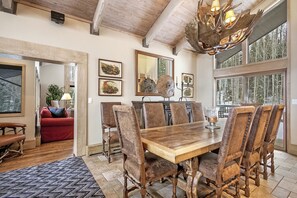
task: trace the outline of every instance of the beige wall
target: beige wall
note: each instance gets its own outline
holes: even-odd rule
[[[42,63],[42,65],[40,68],[40,79],[41,89],[40,106],[41,108],[47,106],[46,101],[46,95],[48,87],[51,84],[55,84],[59,86],[60,87],[64,87],[64,65],[53,64],[49,63]],[[59,101],[60,106],[64,106],[64,102],[63,101]]]
[[[5,62],[21,64],[25,64],[26,72],[25,70],[26,75],[25,80],[25,115],[21,117],[14,117],[0,118],[0,122],[12,122],[23,123],[27,124],[26,131],[26,141],[35,140],[35,65],[34,61],[15,60],[13,59],[6,58],[0,57],[0,62]]]
[[[197,85],[197,100],[201,102],[202,102],[203,106],[206,107],[210,107],[214,106],[213,101],[214,94],[213,89],[213,61],[213,57],[208,55],[209,54],[200,54],[198,56],[196,64],[197,64],[197,68],[196,72],[197,78],[196,77]]]
[[[175,58],[175,75],[180,76],[182,72],[192,73],[196,73],[196,55],[187,51],[180,52],[178,56],[172,55],[172,47],[156,42],[152,42],[149,48],[142,48],[142,38],[110,30],[102,27],[100,31],[100,36],[91,35],[89,32],[89,24],[80,22],[66,18],[64,25],[58,25],[50,21],[50,13],[32,8],[19,4],[18,7],[17,15],[11,15],[0,11],[0,26],[5,28],[0,30],[0,36],[10,38],[48,45],[52,46],[80,51],[88,53],[88,97],[92,99],[92,102],[88,104],[88,145],[96,144],[101,142],[101,133],[99,103],[105,101],[120,101],[130,105],[132,100],[141,100],[141,97],[135,97],[135,50],[139,50],[170,57]],[[98,58],[118,61],[123,63],[123,97],[98,97]],[[177,100],[180,96],[179,90],[171,100]],[[161,100],[164,98],[158,97],[151,97],[151,100]]]
[[[290,115],[291,113],[290,124],[290,130],[291,144],[296,145],[290,147],[290,144],[289,146],[289,150],[294,150],[294,153],[297,154],[297,104],[292,104],[292,100],[297,98],[297,55],[296,57],[297,51],[297,39],[296,35],[297,31],[297,14],[296,10],[297,6],[297,1],[295,0],[288,0],[288,11],[289,19],[288,17],[289,25],[289,43],[290,52],[289,56],[290,62],[290,71],[289,75],[290,79],[289,84],[289,89],[290,93],[288,99],[289,109]]]

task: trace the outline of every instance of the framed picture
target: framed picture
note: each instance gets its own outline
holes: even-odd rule
[[[122,96],[122,80],[108,79],[99,78],[98,85],[98,92],[99,96]]]
[[[183,82],[185,86],[193,86],[194,82],[194,74],[186,73],[182,73],[182,82]]]
[[[110,60],[100,59],[98,61],[98,75],[101,77],[121,78],[122,78],[122,63],[120,62]]]
[[[25,65],[16,63],[17,64],[11,63],[6,63],[0,62],[0,117],[23,116],[24,114],[25,108]]]
[[[193,98],[194,94],[194,90],[193,87],[185,87],[183,91],[183,97],[188,98]]]

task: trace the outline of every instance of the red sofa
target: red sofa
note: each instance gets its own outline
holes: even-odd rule
[[[41,129],[40,134],[41,132],[41,142],[43,143],[55,141],[59,141],[64,140],[73,139],[74,133],[74,118],[70,117],[67,117],[67,112],[65,112],[66,116],[66,117],[57,118],[53,117],[51,113],[47,107],[43,107],[41,111],[41,122],[40,120]]]

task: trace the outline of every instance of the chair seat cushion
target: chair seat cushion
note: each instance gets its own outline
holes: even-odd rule
[[[254,165],[259,161],[260,161],[260,154],[257,152],[255,152],[251,154],[248,160],[245,155],[243,158],[242,164],[246,163],[247,160],[249,164],[249,166],[253,166]]]
[[[149,152],[145,152],[145,172],[146,180],[149,181],[154,181],[169,175],[172,175],[177,174],[177,165],[174,164]],[[139,177],[141,176],[140,172],[140,165],[137,164],[136,161],[128,160],[125,163],[125,168],[131,176],[132,175],[138,182],[141,178]]]
[[[169,175],[176,175],[177,173],[177,165],[174,164],[164,159],[149,152],[146,152],[145,155],[145,160],[146,178],[150,181],[157,180],[160,178],[162,178]]]
[[[218,155],[214,153],[210,152],[201,156],[199,166],[199,170],[202,174],[205,177],[214,181],[216,181],[216,179],[218,168]],[[222,176],[222,180],[225,181],[237,175],[240,175],[240,167],[235,161],[231,161],[226,164],[226,165],[221,176]]]
[[[10,145],[10,144],[24,140],[25,140],[25,135],[23,134],[6,134],[8,135],[4,135],[0,136],[0,147]]]
[[[119,142],[119,135],[118,131],[110,131],[110,143],[112,143],[110,144]],[[105,132],[103,135],[103,137],[104,141],[106,141],[107,143],[108,139],[108,132]]]

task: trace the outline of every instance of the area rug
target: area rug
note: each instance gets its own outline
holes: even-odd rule
[[[22,198],[33,197],[47,197],[51,198],[64,197],[95,197],[104,198],[105,196],[81,157],[73,157],[64,160],[18,170],[16,170],[4,173],[0,173],[0,197]]]

